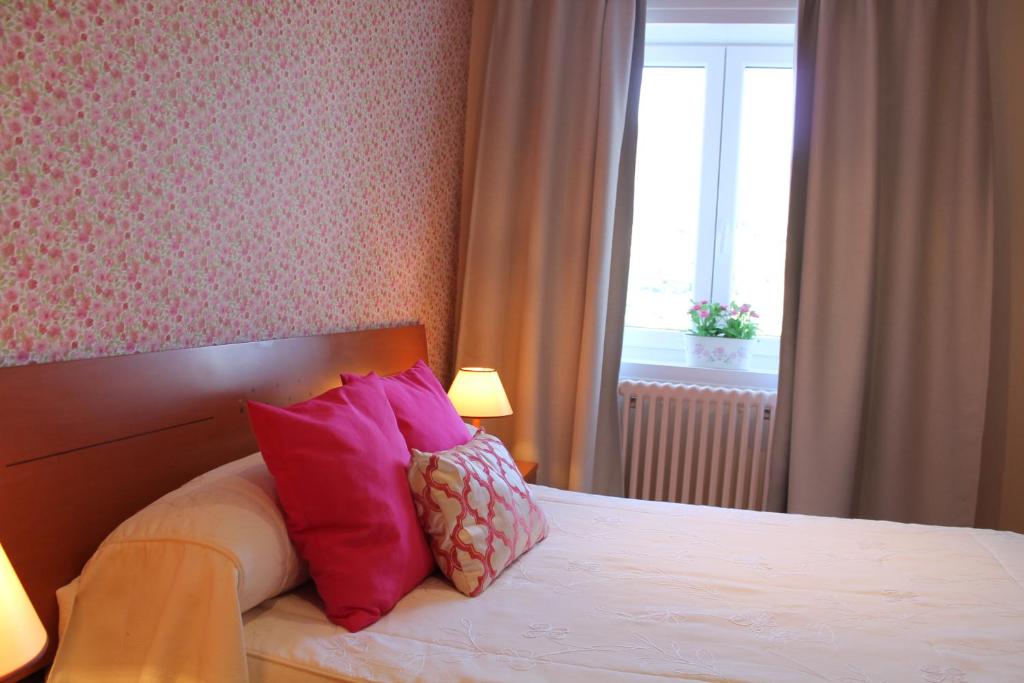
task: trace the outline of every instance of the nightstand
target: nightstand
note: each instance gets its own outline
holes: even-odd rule
[[[524,480],[530,484],[537,484],[537,470],[538,466],[536,462],[529,462],[516,460],[515,462]]]

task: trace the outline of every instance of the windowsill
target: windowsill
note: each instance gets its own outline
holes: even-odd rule
[[[695,367],[689,366],[684,348],[684,332],[665,330],[650,330],[626,327],[620,372],[620,379],[628,379],[768,390],[777,390],[778,338],[763,338],[758,340],[751,358],[751,368],[746,370],[735,370]]]
[[[649,381],[674,382],[687,384],[768,390],[777,390],[777,373],[772,371],[756,370],[731,370],[694,367],[679,363],[671,363],[664,361],[640,360],[627,360],[624,356],[620,369],[620,379],[627,379]]]

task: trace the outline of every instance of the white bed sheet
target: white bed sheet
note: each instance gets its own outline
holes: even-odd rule
[[[665,679],[711,681],[833,681],[853,683],[1024,681],[1024,536],[1001,532],[749,512],[608,498],[532,487],[551,522],[551,535],[506,571],[482,596],[467,599],[437,577],[428,579],[376,625],[353,635],[327,621],[309,587],[271,600],[243,615],[251,683],[305,683],[309,681],[652,681]]]

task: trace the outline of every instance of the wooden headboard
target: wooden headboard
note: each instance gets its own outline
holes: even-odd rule
[[[42,663],[49,663],[55,650],[58,613],[54,591],[74,578],[105,536],[130,515],[199,474],[258,450],[244,410],[247,398],[282,405],[305,399],[339,384],[340,371],[392,374],[427,356],[424,327],[413,326],[5,368],[0,369],[0,540],[50,634],[50,648]]]

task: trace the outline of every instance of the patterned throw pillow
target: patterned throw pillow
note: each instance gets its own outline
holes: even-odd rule
[[[547,535],[548,525],[543,513],[534,501],[510,454],[498,438],[480,430],[468,443],[445,451],[427,454],[415,449],[408,475],[419,521],[429,538],[434,557],[443,572],[460,592],[472,597],[481,593],[510,564]]]

